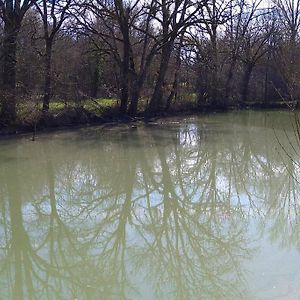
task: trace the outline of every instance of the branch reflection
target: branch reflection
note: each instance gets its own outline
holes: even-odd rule
[[[268,130],[258,136],[255,131],[241,135],[238,129],[241,124],[227,131],[216,123],[212,125],[205,121],[200,124],[196,122],[164,125],[163,128],[142,126],[134,131],[119,127],[104,131],[90,130],[90,134],[72,133],[72,141],[64,136],[51,140],[41,138],[38,146],[24,142],[12,154],[12,159],[0,165],[1,187],[1,213],[0,288],[5,299],[123,299],[141,298],[144,294],[156,299],[224,299],[245,298],[249,296],[247,291],[245,262],[255,255],[256,249],[252,243],[250,229],[253,216],[259,221],[261,230],[286,247],[299,247],[299,235],[300,229],[296,220],[299,209],[297,198],[299,188],[291,178],[292,165],[283,164],[273,143],[262,143],[271,135]]]

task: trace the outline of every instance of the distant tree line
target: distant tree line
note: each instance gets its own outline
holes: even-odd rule
[[[46,114],[49,110],[49,105],[53,99],[81,104],[83,100],[93,98],[115,98],[119,100],[119,114],[136,115],[141,103],[147,115],[167,110],[177,101],[187,101],[193,98],[200,107],[206,106],[224,108],[230,105],[239,105],[250,101],[265,103],[284,100],[297,102],[299,98],[300,66],[299,30],[300,22],[300,0],[276,0],[269,2],[258,0],[113,0],[0,0],[0,39],[1,43],[0,62],[1,71],[0,86],[1,124],[12,124],[16,122],[18,106],[28,101],[41,105],[41,111]]]

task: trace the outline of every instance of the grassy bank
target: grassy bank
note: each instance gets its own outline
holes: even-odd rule
[[[144,118],[143,112],[147,104],[146,100],[140,102],[137,118],[133,118],[119,114],[119,101],[114,98],[103,98],[99,99],[91,99],[80,102],[66,102],[58,100],[50,102],[49,110],[46,114],[42,112],[42,105],[31,102],[19,103],[17,109],[17,121],[15,125],[10,127],[0,126],[0,135],[6,135],[27,132],[33,132],[56,128],[73,127],[81,125],[92,125],[110,122],[129,122]],[[264,103],[258,102],[236,103],[232,105],[216,107],[209,104],[199,106],[195,97],[189,97],[189,100],[179,101],[174,102],[168,111],[163,111],[155,115],[160,117],[193,113],[206,113],[216,111],[223,111],[241,109],[293,109],[296,103],[292,102],[272,102]]]

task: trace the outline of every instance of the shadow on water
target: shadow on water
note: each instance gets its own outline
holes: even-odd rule
[[[210,125],[210,119],[191,119],[171,127],[149,128],[141,126],[136,130],[127,132],[103,131],[100,137],[97,132],[81,131],[82,139],[74,132],[72,140],[44,137],[34,145],[25,142],[20,145],[21,149],[12,148],[10,154],[14,159],[10,163],[0,164],[0,237],[0,299],[216,299],[245,299],[253,297],[253,290],[249,290],[247,263],[257,255],[259,248],[257,231],[282,247],[299,249],[300,229],[297,220],[299,209],[299,187],[290,175],[297,172],[292,161],[283,162],[275,146],[276,141],[270,128],[252,127],[244,120],[250,116],[246,114],[233,117],[234,122],[223,115],[215,121],[224,125],[221,131]]]

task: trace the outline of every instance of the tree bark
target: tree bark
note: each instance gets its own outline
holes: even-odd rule
[[[212,104],[217,106],[220,104],[219,93],[219,71],[218,60],[217,39],[217,35],[216,26],[214,23],[212,30],[213,33],[211,37],[211,52],[212,58],[211,56],[212,64],[211,76],[210,89],[210,94],[211,102]]]
[[[124,54],[122,65],[121,78],[121,92],[120,99],[121,103],[120,108],[120,113],[122,114],[126,114],[127,110],[129,94],[129,53],[128,44],[126,44],[124,39],[124,44],[123,48]]]
[[[248,89],[251,76],[254,65],[250,63],[245,66],[244,74],[243,78],[241,94],[242,96],[242,101],[245,102],[248,100]]]
[[[264,87],[264,101],[265,103],[269,102],[269,95],[268,97],[269,92],[267,91],[269,91],[268,87],[269,83],[269,67],[270,55],[268,52],[266,66],[265,65],[265,70]]]
[[[129,67],[130,61],[130,50],[131,44],[130,46],[129,29],[129,10],[125,9],[124,4],[122,0],[114,0],[117,16],[123,39],[123,58],[121,64],[121,90],[120,99],[121,103],[119,112],[122,115],[126,114],[127,110],[129,94],[129,77],[130,65]]]
[[[98,90],[100,78],[99,73],[99,58],[97,57],[94,63],[95,65],[93,67],[91,77],[92,75],[91,90],[91,94],[92,98],[97,98],[98,94]]]
[[[176,61],[175,72],[172,87],[171,91],[167,99],[166,104],[165,110],[168,111],[174,98],[176,99],[178,90],[179,80],[179,74],[181,66],[181,50],[183,45],[184,33],[185,32],[183,32],[180,37],[179,44],[176,53]]]
[[[156,52],[155,51],[151,51],[151,53],[146,57],[145,62],[146,63],[141,62],[140,71],[137,73],[135,70],[133,60],[131,70],[133,73],[131,97],[130,105],[129,110],[129,115],[133,116],[137,114],[138,103],[142,90],[146,77],[148,71],[151,65],[153,59]]]
[[[128,111],[129,115],[133,116],[136,115],[138,106],[138,103],[144,80],[141,78],[137,78],[133,80],[133,86],[131,94],[131,99],[129,109]]]
[[[4,26],[3,56],[3,70],[2,77],[3,83],[2,110],[1,108],[2,121],[4,124],[9,125],[14,124],[16,120],[16,54],[17,46],[16,44],[17,40],[17,36],[21,25],[14,22],[6,22]]]
[[[45,73],[44,90],[43,105],[43,109],[42,107],[43,112],[48,112],[49,108],[50,101],[51,95],[51,66],[52,54],[53,40],[51,39],[47,39],[46,42],[45,61]]]
[[[228,103],[230,99],[232,93],[233,85],[233,81],[234,73],[236,65],[237,59],[236,55],[233,55],[232,58],[229,68],[229,69],[226,82],[225,91],[225,101]]]
[[[163,93],[163,89],[167,72],[173,44],[173,41],[170,41],[163,46],[162,51],[159,70],[158,73],[158,77],[156,81],[155,87],[150,101],[149,106],[147,109],[147,113],[154,113],[158,111],[162,108]]]

